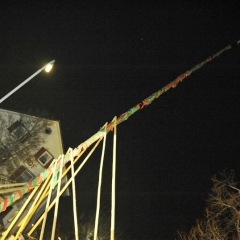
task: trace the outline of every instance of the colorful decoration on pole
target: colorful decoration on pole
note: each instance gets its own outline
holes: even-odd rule
[[[220,56],[224,52],[233,48],[240,45],[240,39],[238,41],[224,48],[218,52],[214,54],[184,73],[179,76],[174,80],[145,99],[130,109],[126,112],[120,115],[116,120],[117,121],[111,123],[106,126],[107,132],[111,131],[114,127],[114,124],[118,125],[119,124],[126,120],[135,113],[139,110],[150,104],[161,95],[169,90],[169,89],[174,88],[178,85],[178,83],[183,81],[184,79],[188,77],[194,72],[202,67],[207,63],[211,61]],[[51,166],[32,180],[31,180],[26,184],[25,188],[21,188],[21,190],[17,190],[11,194],[4,198],[2,202],[0,202],[0,212],[5,211],[7,207],[11,205],[25,194],[31,191],[33,186],[39,185],[46,179],[48,175],[52,173],[55,165],[51,165]],[[104,128],[98,131],[98,132],[74,149],[73,153],[73,157],[77,157],[81,152],[85,150],[91,145],[98,140],[103,137],[105,131]],[[66,154],[63,161],[64,166],[71,159],[69,155],[70,154]],[[57,170],[61,166],[59,161],[57,164]]]

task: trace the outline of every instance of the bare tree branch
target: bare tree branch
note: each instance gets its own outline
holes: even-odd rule
[[[203,240],[216,240],[225,239],[223,240],[231,239],[240,240],[240,230],[239,226],[240,216],[240,190],[237,183],[234,179],[235,175],[233,171],[228,172],[225,170],[217,176],[216,175],[212,177],[213,185],[211,192],[207,201],[207,207],[205,211],[205,217],[201,220],[197,220],[196,225],[192,227],[189,233],[185,233],[179,232],[179,239],[184,240],[196,240],[194,239]]]

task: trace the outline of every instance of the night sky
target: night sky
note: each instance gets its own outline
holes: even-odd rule
[[[203,4],[195,1],[135,1],[124,2],[96,1],[67,1],[50,4],[46,2],[28,1],[23,5],[19,4],[2,6],[0,12],[0,96],[2,97],[49,61],[55,59],[54,70],[49,74],[41,73],[13,95],[2,103],[0,108],[26,113],[31,109],[37,116],[39,111],[46,111],[55,119],[60,121],[65,152],[70,147],[74,148],[97,132],[107,122],[111,122],[114,116],[119,116],[165,85],[209,56],[240,39],[239,28],[240,24],[239,9],[233,0],[224,5],[219,1],[210,0]],[[239,180],[240,126],[239,104],[240,76],[240,47],[228,51],[192,74],[190,77],[118,126],[117,145],[117,184],[116,216],[120,226],[125,232],[126,239],[174,239],[177,230],[189,230],[197,218],[202,217],[207,196],[211,188],[211,176],[226,169],[234,169]],[[77,178],[78,213],[94,211],[101,150],[101,145],[95,152]],[[106,210],[110,207],[112,140],[113,135],[110,131],[107,138],[102,205]],[[71,223],[71,200],[65,199],[61,208],[61,221]]]

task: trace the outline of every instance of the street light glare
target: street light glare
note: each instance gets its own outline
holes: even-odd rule
[[[50,63],[46,65],[45,70],[46,72],[50,72],[53,66],[53,63]]]

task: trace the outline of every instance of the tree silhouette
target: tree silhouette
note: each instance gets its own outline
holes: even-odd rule
[[[234,180],[235,176],[234,171],[227,172],[225,169],[219,176],[216,175],[212,177],[213,185],[211,192],[207,201],[207,206],[205,210],[205,217],[201,220],[197,220],[195,226],[190,229],[189,233],[185,233],[179,232],[179,239],[184,240],[210,240],[208,239],[218,240],[222,239],[227,240],[240,240],[240,227],[239,223],[240,217],[240,189],[239,189],[236,181]]]

